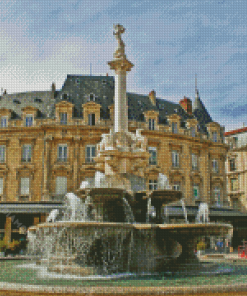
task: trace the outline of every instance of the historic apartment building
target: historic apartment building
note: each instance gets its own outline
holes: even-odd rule
[[[233,130],[225,133],[225,139],[230,148],[227,157],[226,161],[227,183],[227,189],[229,200],[233,208],[243,211],[247,212],[247,126],[239,129]]]
[[[0,231],[5,232],[9,237],[19,233],[20,227],[27,227],[44,220],[46,215],[51,209],[60,207],[65,192],[76,192],[83,180],[92,178],[97,169],[93,160],[97,153],[96,145],[100,142],[102,134],[108,133],[113,126],[114,112],[114,77],[106,76],[82,76],[68,75],[61,90],[56,90],[53,83],[50,91],[32,92],[12,94],[4,93],[0,99],[0,210]],[[157,177],[160,172],[168,177],[170,186],[176,190],[181,190],[187,205],[195,205],[201,201],[205,201],[212,207],[228,206],[226,187],[225,163],[227,151],[227,146],[224,142],[224,128],[212,120],[196,90],[195,102],[185,97],[178,104],[156,97],[155,91],[151,91],[148,96],[127,92],[129,131],[134,131],[142,128],[142,135],[147,136],[150,155],[149,164],[145,172],[147,189],[154,191],[157,187]]]

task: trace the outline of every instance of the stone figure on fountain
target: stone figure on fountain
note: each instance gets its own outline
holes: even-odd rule
[[[124,59],[126,58],[125,51],[125,45],[122,39],[121,38],[121,33],[122,35],[125,31],[125,29],[122,25],[118,24],[116,25],[114,25],[114,30],[113,34],[116,38],[118,42],[118,47],[114,54],[114,58],[117,59]]]

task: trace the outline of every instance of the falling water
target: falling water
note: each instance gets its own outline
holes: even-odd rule
[[[184,199],[182,199],[180,200],[182,207],[183,211],[186,224],[187,223],[189,223],[187,217],[187,212],[186,207],[184,201]]]
[[[165,222],[168,223],[169,223],[169,211],[167,206],[165,206]]]
[[[128,223],[133,223],[135,222],[135,218],[134,217],[133,212],[126,198],[124,197],[123,196],[123,200],[124,210],[127,224]]]
[[[146,223],[148,223],[150,222],[149,214],[150,216],[151,208],[151,198],[148,198],[147,205],[146,221]]]

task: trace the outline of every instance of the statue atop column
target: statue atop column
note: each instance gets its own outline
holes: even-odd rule
[[[113,36],[114,34],[118,42],[118,47],[114,54],[114,58],[117,59],[126,59],[125,50],[125,45],[122,39],[121,38],[121,33],[122,35],[125,31],[125,29],[122,25],[119,24],[115,25],[114,24],[114,29]]]

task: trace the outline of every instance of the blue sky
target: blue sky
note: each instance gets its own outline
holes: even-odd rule
[[[194,100],[195,74],[198,78],[198,86],[201,98],[213,119],[230,130],[247,124],[247,0],[241,0],[191,0],[87,0],[0,0],[0,87],[11,93],[33,90],[49,90],[53,80],[60,89],[67,74],[89,74],[92,62],[92,74],[97,75],[114,75],[106,63],[111,60],[117,44],[113,34],[113,24],[120,23],[127,29],[123,37],[126,46],[127,58],[136,65],[128,75],[128,91],[147,94],[154,88],[158,97],[177,102],[186,95]]]

